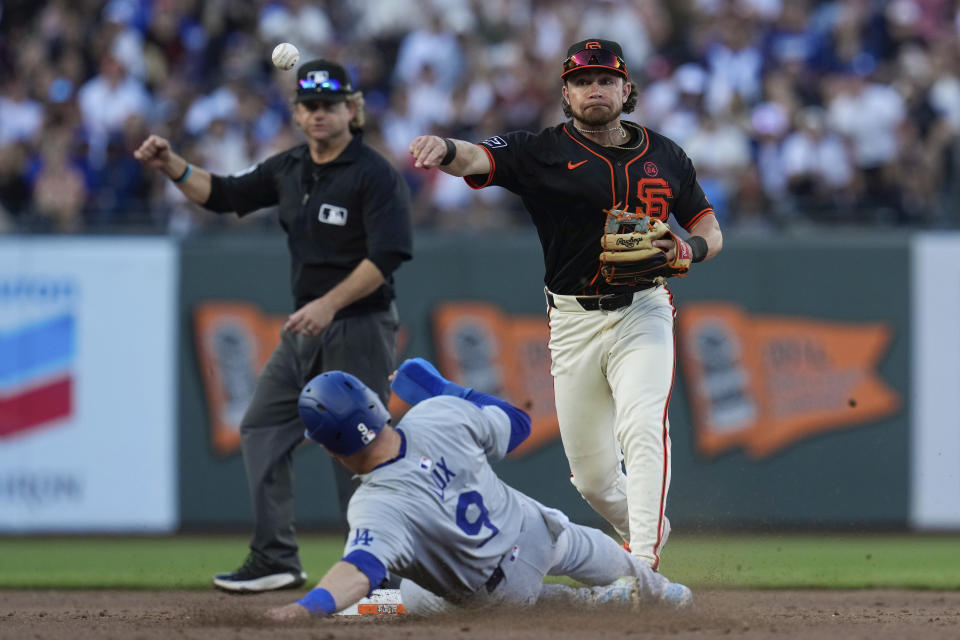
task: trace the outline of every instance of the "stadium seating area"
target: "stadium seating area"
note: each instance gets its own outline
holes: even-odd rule
[[[538,130],[561,121],[559,68],[568,44],[588,35],[621,41],[631,74],[642,90],[638,109],[629,117],[674,139],[689,152],[724,228],[749,235],[779,233],[812,224],[955,227],[960,223],[960,3],[956,0],[590,0],[370,0],[311,2],[304,0],[233,2],[226,0],[0,0],[0,232],[146,232],[178,235],[272,226],[270,212],[240,222],[232,216],[213,216],[187,203],[169,181],[141,169],[131,152],[150,132],[164,135],[190,160],[219,174],[238,171],[301,140],[288,114],[295,74],[274,69],[268,56],[276,42],[293,41],[305,59],[322,56],[345,62],[365,96],[368,122],[364,138],[403,169],[413,192],[417,228],[483,230],[528,225],[516,198],[496,188],[473,193],[460,179],[412,168],[406,150],[412,137],[428,132],[474,140],[514,129]]]

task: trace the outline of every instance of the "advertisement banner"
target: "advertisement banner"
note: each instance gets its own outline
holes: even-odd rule
[[[960,233],[921,234],[914,239],[912,277],[913,347],[912,384],[915,399],[912,417],[911,467],[911,525],[923,529],[960,529]]]
[[[165,239],[38,239],[11,238],[0,240],[0,531],[117,531],[160,532],[173,530],[177,523],[175,471],[174,388],[176,277],[176,247]]]

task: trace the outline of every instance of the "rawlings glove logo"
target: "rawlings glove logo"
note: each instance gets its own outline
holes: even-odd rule
[[[638,246],[643,243],[643,237],[624,237],[620,236],[622,237],[618,237],[615,244],[619,247],[630,248],[634,248]]]

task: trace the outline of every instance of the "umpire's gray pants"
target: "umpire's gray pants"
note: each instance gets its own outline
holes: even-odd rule
[[[250,549],[276,564],[296,571],[301,569],[294,529],[292,453],[303,439],[304,426],[299,416],[297,406],[300,391],[311,378],[328,370],[343,370],[356,376],[373,390],[386,402],[389,396],[388,377],[395,368],[398,319],[395,305],[388,310],[334,320],[320,335],[312,336],[283,332],[281,343],[272,354],[259,378],[250,404],[241,423],[242,449],[253,509],[255,526]],[[338,498],[343,515],[354,488],[350,473],[340,465],[333,464]]]

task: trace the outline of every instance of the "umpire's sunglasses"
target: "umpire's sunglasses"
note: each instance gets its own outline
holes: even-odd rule
[[[624,61],[613,53],[603,49],[584,49],[572,55],[564,61],[561,79],[571,72],[582,69],[591,68],[603,68],[615,71],[627,77],[628,73],[626,65]]]

